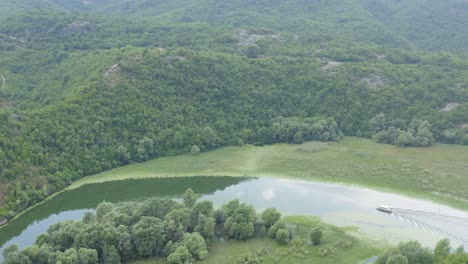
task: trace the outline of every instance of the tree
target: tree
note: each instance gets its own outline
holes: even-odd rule
[[[224,207],[226,218],[224,225],[224,231],[227,237],[242,240],[247,239],[252,237],[254,233],[255,216],[255,212],[253,208],[244,204],[240,204],[238,200],[229,203]]]
[[[211,149],[217,146],[218,140],[218,138],[215,132],[211,127],[207,126],[203,129],[203,141],[204,145],[207,149]]]
[[[433,144],[434,140],[433,135],[427,127],[425,127],[423,128],[418,130],[416,137],[416,144],[419,146],[423,146],[425,147],[430,146]]]
[[[268,228],[269,228],[281,219],[281,213],[274,208],[268,208],[262,213],[261,217],[267,229]]]
[[[318,227],[314,228],[310,231],[310,241],[311,241],[313,245],[319,245],[321,242],[322,236],[322,232],[320,228]]]
[[[167,260],[168,264],[183,264],[190,263],[190,262],[192,259],[192,257],[189,251],[186,247],[182,246],[180,246],[176,248],[176,249],[173,253],[168,256]]]
[[[199,155],[200,151],[200,149],[197,145],[193,145],[190,151],[191,155],[195,156]]]
[[[14,245],[11,245],[4,249],[2,253],[4,258],[6,258],[8,254],[13,253],[17,253],[18,251],[18,246],[16,244],[12,244]]]
[[[16,252],[12,252],[14,253],[9,253],[5,258],[3,262],[3,264],[33,264],[29,258],[23,254]]]
[[[96,221],[96,217],[93,213],[89,212],[86,212],[82,219],[83,223],[88,224],[92,223]]]
[[[198,198],[198,195],[195,194],[191,188],[187,189],[183,196],[183,200],[184,204],[187,208],[192,208],[195,204]]]
[[[370,119],[368,123],[370,135],[373,136],[379,132],[385,130],[386,128],[386,123],[385,114],[381,113]]]
[[[164,229],[162,223],[158,218],[152,217],[143,216],[132,228],[132,240],[139,255],[143,257],[148,257],[156,255],[160,253],[162,249],[165,244],[166,237],[164,233]]]
[[[108,202],[104,202],[106,201],[99,203],[99,204],[96,209],[96,216],[99,221],[101,221],[106,214],[107,214],[113,210],[113,204]]]
[[[435,258],[437,258],[441,259],[445,257],[450,254],[451,248],[449,239],[442,239],[437,243],[435,248],[434,250],[434,254]]]
[[[206,259],[208,253],[206,243],[202,236],[198,233],[194,232],[196,233],[188,233],[184,234],[184,236],[181,242],[181,246],[182,245],[186,248],[187,248],[193,258],[194,259],[198,260],[202,260]]]
[[[290,237],[290,232],[286,229],[279,229],[276,234],[275,237],[276,240],[281,244],[285,245],[289,243]]]
[[[458,253],[456,254],[452,254],[447,256],[441,263],[446,264],[464,264],[468,263],[468,254],[462,254]]]
[[[98,264],[98,252],[94,249],[80,248],[78,251],[78,264]]]
[[[127,148],[123,145],[119,145],[117,149],[117,153],[119,160],[123,163],[121,164],[126,164],[130,161],[131,157],[129,152]]]
[[[132,242],[131,234],[129,232],[129,228],[130,224],[127,226],[122,225],[117,228],[118,236],[118,241],[116,247],[122,259],[122,262],[127,262],[127,260],[131,259],[136,255],[135,248]]]
[[[420,243],[416,241],[411,241],[413,242],[400,243],[397,248],[400,253],[408,258],[408,263],[423,264],[429,264],[433,262],[433,254],[427,248],[423,248]]]
[[[293,143],[297,144],[301,144],[304,143],[304,139],[302,133],[300,132],[298,132],[294,135],[293,139]],[[327,141],[327,140],[323,140],[326,141]],[[328,139],[328,137],[326,138]]]
[[[162,254],[163,256],[167,258],[170,255],[174,252],[176,248],[175,247],[174,243],[171,241],[169,241],[165,246],[163,249]]]
[[[398,255],[393,255],[389,257],[385,264],[408,264],[408,258],[400,254],[396,254]]]
[[[115,246],[111,245],[104,245],[103,249],[102,258],[104,263],[111,263],[120,264],[121,262],[121,258]]]
[[[406,257],[407,263],[416,264],[433,264],[433,255],[428,249],[422,248],[419,242],[415,241],[410,241],[412,242],[399,243],[397,247],[386,250],[383,254],[380,255],[376,262],[378,264],[386,264],[390,261],[394,261],[392,258],[399,255]],[[396,259],[401,259],[401,257],[396,257]],[[397,262],[390,262],[395,263]]]

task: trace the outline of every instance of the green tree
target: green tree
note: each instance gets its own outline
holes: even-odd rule
[[[434,250],[434,254],[435,258],[443,259],[445,257],[450,254],[451,248],[449,239],[442,239],[437,243],[435,248]]]
[[[381,113],[370,119],[368,123],[370,135],[373,136],[382,131],[386,129],[386,123],[385,114]]]
[[[192,259],[192,256],[187,248],[183,246],[180,246],[176,248],[176,249],[173,253],[168,256],[167,260],[168,264],[183,264],[190,263]]]
[[[186,233],[183,238],[180,244],[187,248],[194,260],[205,260],[208,254],[206,243],[202,236],[198,233]]]
[[[18,246],[16,244],[12,244],[14,245],[11,245],[4,249],[2,253],[3,257],[6,258],[8,254],[13,253],[18,253]]]
[[[441,263],[444,264],[467,264],[468,262],[468,254],[462,254],[458,253],[456,254],[452,254],[447,256]]]
[[[199,155],[200,151],[200,149],[197,145],[193,145],[190,151],[191,155],[195,156]]]
[[[281,219],[281,213],[274,208],[269,208],[262,212],[261,218],[267,229],[268,228],[269,228]]]
[[[187,208],[192,208],[195,204],[198,198],[198,195],[194,193],[192,189],[190,188],[188,189],[187,189],[183,196],[183,200],[184,204]]]
[[[132,240],[134,244],[139,256],[148,257],[156,255],[160,253],[162,249],[166,242],[166,238],[164,233],[164,229],[162,223],[158,218],[152,217],[143,216],[132,228]]]
[[[203,129],[203,141],[204,145],[207,149],[211,149],[217,146],[218,140],[217,134],[216,133],[211,127],[207,126]]]
[[[385,264],[408,264],[408,258],[400,254],[396,254],[398,255],[393,255],[389,257]]]
[[[232,203],[228,203],[224,210],[225,210],[226,220],[224,224],[224,231],[227,237],[242,240],[247,239],[252,237],[254,233],[255,215],[256,214],[253,208],[244,204],[240,204],[236,201]]]
[[[78,264],[98,264],[98,252],[94,249],[80,248],[78,251]]]
[[[279,229],[276,234],[275,239],[281,244],[285,245],[289,243],[290,237],[290,232],[286,229]]]
[[[111,245],[104,245],[102,253],[102,258],[104,263],[111,263],[120,264],[121,262],[121,258],[115,246]]]

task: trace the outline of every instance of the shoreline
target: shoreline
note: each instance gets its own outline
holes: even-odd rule
[[[434,191],[426,192],[419,186],[414,184],[404,185],[396,181],[390,182],[386,179],[393,176],[393,171],[387,172],[388,175],[375,175],[375,164],[371,164],[372,160],[357,160],[362,164],[369,162],[369,166],[362,169],[365,173],[360,174],[346,171],[353,168],[347,164],[340,164],[343,168],[330,168],[333,163],[324,165],[329,173],[324,173],[322,168],[313,166],[312,170],[289,163],[317,162],[311,158],[321,157],[324,161],[333,162],[334,156],[352,148],[356,148],[353,152],[368,152],[373,151],[372,155],[379,155],[386,158],[387,152],[400,152],[404,154],[417,152],[427,156],[427,149],[402,149],[387,145],[377,144],[369,140],[350,137],[346,137],[341,143],[329,143],[324,151],[300,153],[295,150],[299,145],[280,144],[257,147],[250,145],[245,145],[241,147],[230,146],[220,148],[194,156],[188,154],[158,158],[141,163],[135,163],[79,179],[61,190],[47,197],[42,201],[24,210],[8,221],[10,222],[20,217],[26,212],[52,199],[60,193],[75,189],[85,185],[132,179],[165,178],[208,176],[253,177],[266,177],[292,179],[317,182],[330,183],[371,189],[378,191],[400,194],[408,197],[426,200],[458,209],[468,211],[468,203],[462,198],[457,198],[453,194]],[[446,144],[432,150],[432,152],[448,151]],[[278,159],[285,163],[285,167],[275,168]],[[414,163],[412,169],[418,172],[420,164]],[[398,160],[388,162],[393,166],[398,166]],[[357,157],[352,157],[345,162],[352,162]],[[427,158],[421,157],[423,162],[428,162]],[[330,158],[327,152],[331,152],[334,155]],[[290,155],[296,155],[295,159],[291,160]],[[0,225],[0,230],[9,224]],[[396,177],[403,177],[403,175],[396,175]]]

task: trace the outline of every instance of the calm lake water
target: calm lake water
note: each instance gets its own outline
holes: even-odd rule
[[[64,192],[29,211],[0,230],[0,252],[9,245],[16,244],[21,248],[33,244],[37,236],[46,231],[49,226],[60,221],[79,219],[88,211],[92,211],[102,201],[114,202],[143,199],[154,196],[177,197],[190,187],[197,193],[203,194],[202,199],[212,200],[215,205],[219,206],[233,199],[239,199],[255,206],[259,211],[271,207],[275,207],[287,215],[315,215],[321,217],[326,222],[340,226],[358,226],[359,232],[377,240],[384,240],[394,243],[404,240],[418,240],[426,246],[433,246],[439,239],[449,237],[454,245],[468,245],[468,212],[462,211],[446,206],[427,201],[410,198],[400,195],[376,191],[370,189],[333,184],[284,179],[270,178],[202,177],[172,178],[129,180],[86,185],[77,189]],[[382,213],[374,209],[380,204],[392,205],[395,209],[393,214]]]

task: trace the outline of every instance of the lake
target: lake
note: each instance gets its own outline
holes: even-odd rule
[[[114,202],[145,199],[152,196],[179,197],[188,187],[202,195],[201,199],[211,200],[217,207],[235,198],[254,205],[259,212],[267,208],[274,207],[286,215],[313,215],[318,216],[328,223],[340,226],[359,226],[359,232],[372,239],[383,240],[393,243],[410,240],[417,240],[426,246],[432,246],[442,238],[449,237],[453,245],[468,245],[468,212],[463,211],[428,201],[411,198],[397,194],[383,192],[352,186],[287,179],[272,178],[212,177],[198,176],[200,177],[184,177],[126,180],[86,185],[79,188],[63,192],[51,199],[25,213],[0,230],[0,252],[9,245],[16,244],[21,248],[33,244],[37,236],[46,231],[49,226],[60,221],[80,219],[88,211],[92,211],[102,201]],[[395,208],[393,214],[387,214],[377,211],[376,207],[381,204],[391,205]]]

